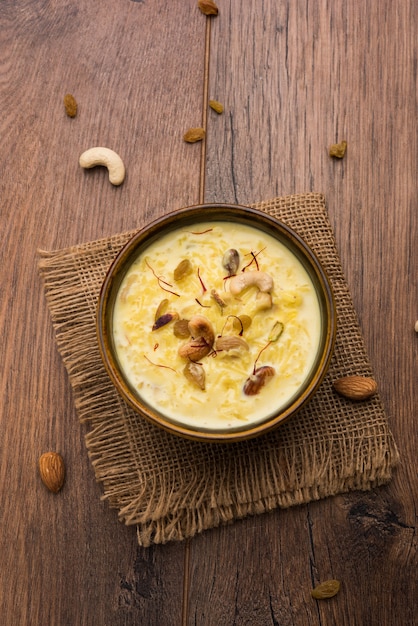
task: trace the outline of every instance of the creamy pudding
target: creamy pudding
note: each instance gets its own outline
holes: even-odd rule
[[[226,431],[260,423],[289,404],[306,381],[315,363],[321,339],[321,312],[316,290],[303,264],[285,245],[269,234],[245,224],[217,221],[179,228],[154,241],[141,252],[125,274],[116,297],[113,315],[113,339],[119,363],[131,387],[140,398],[167,419],[192,429]]]

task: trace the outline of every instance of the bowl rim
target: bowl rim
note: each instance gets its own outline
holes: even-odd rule
[[[156,426],[172,434],[191,440],[215,443],[235,442],[254,438],[270,432],[296,414],[314,395],[325,377],[335,346],[337,323],[337,315],[334,295],[330,280],[319,259],[302,237],[286,224],[262,210],[242,205],[226,203],[205,203],[192,205],[171,211],[155,219],[136,232],[119,251],[108,269],[102,284],[97,302],[96,315],[96,334],[101,358],[110,379],[119,394],[135,412]],[[326,326],[321,335],[321,346],[308,379],[309,383],[303,385],[303,392],[292,399],[292,401],[276,414],[272,414],[248,428],[220,431],[189,428],[162,415],[159,411],[143,404],[130,388],[118,366],[112,352],[107,309],[116,284],[120,284],[130,264],[126,264],[127,260],[136,258],[141,250],[141,245],[147,247],[153,240],[177,227],[177,220],[181,221],[180,227],[188,223],[215,221],[235,221],[239,217],[240,223],[247,222],[250,226],[261,229],[276,237],[282,243],[286,243],[278,237],[279,232],[290,244],[290,249],[297,256],[307,270],[309,265],[311,281],[313,274],[321,288],[320,294],[314,281],[321,309],[321,314],[324,319],[323,308],[326,312],[325,318]]]

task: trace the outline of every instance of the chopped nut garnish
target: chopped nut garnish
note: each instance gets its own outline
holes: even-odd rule
[[[256,270],[258,271],[249,271],[232,277],[229,283],[230,292],[235,296],[240,294],[246,289],[251,286],[256,286],[262,292],[270,293],[272,291],[274,284],[272,277],[265,272]]]
[[[179,348],[178,353],[181,357],[189,360],[195,362],[199,361],[210,353],[212,347],[208,345],[206,341],[202,337],[196,338],[198,339],[193,339],[189,342]]]
[[[270,366],[261,366],[254,371],[254,373],[249,376],[245,382],[243,390],[246,395],[254,395],[258,394],[262,387],[266,385],[271,379],[275,374],[275,369]]]
[[[173,321],[174,320],[178,319],[178,314],[176,313],[167,312],[159,317],[155,322],[152,327],[153,331],[157,330]]]
[[[169,303],[168,299],[163,299],[158,306],[155,315],[155,321],[163,315],[167,310],[167,309]]]
[[[183,374],[189,381],[198,386],[201,390],[205,390],[205,373],[204,369],[202,365],[194,362],[190,362],[186,364],[183,370]]]
[[[268,339],[269,342],[275,342],[279,339],[283,332],[284,328],[283,322],[277,321],[274,325]]]
[[[211,295],[213,299],[214,299],[221,309],[222,312],[225,307],[226,307],[226,303],[224,301],[219,295],[214,288],[211,291]]]
[[[221,351],[227,351],[237,349],[243,349],[247,351],[250,349],[247,343],[242,337],[233,335],[235,336],[223,336],[216,338],[215,349]]]
[[[196,315],[189,322],[188,326],[191,336],[191,341],[180,347],[178,352],[181,357],[190,359],[192,361],[196,362],[208,355],[212,349],[215,338],[214,330],[210,321],[206,318],[204,316]]]

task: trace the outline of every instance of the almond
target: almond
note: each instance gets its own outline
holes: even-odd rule
[[[41,478],[46,487],[54,493],[58,493],[64,484],[65,474],[65,467],[63,459],[59,453],[53,452],[47,452],[42,454],[39,460],[39,470]]]
[[[191,361],[187,363],[183,371],[184,376],[192,383],[197,386],[202,390],[205,390],[205,372],[202,364],[196,363]]]
[[[217,338],[215,346],[215,349],[221,351],[226,351],[238,349],[243,349],[247,351],[250,349],[246,341],[240,336],[222,336]]]
[[[253,374],[248,377],[244,385],[243,391],[245,395],[253,396],[258,394],[262,387],[264,387],[271,379],[275,374],[275,369],[270,366],[262,366],[257,368]]]
[[[372,397],[377,391],[377,384],[375,380],[369,377],[355,375],[351,376],[343,377],[334,381],[333,386],[336,392],[340,395],[348,399],[361,401]]]

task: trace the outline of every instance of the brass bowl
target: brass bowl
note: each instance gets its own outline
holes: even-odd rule
[[[336,332],[336,310],[332,290],[326,274],[319,261],[305,242],[289,227],[263,212],[243,206],[224,204],[208,204],[189,207],[174,211],[154,221],[133,236],[116,257],[106,276],[100,293],[97,310],[97,335],[102,360],[110,378],[122,398],[143,418],[173,434],[189,439],[210,442],[232,442],[253,438],[272,430],[297,413],[315,394],[326,373],[333,351]],[[268,414],[254,422],[250,420],[231,427],[213,427],[209,424],[202,426],[189,423],[180,416],[172,416],[157,408],[144,398],[131,382],[120,362],[114,338],[114,311],[117,295],[127,271],[141,253],[160,238],[180,228],[197,229],[201,223],[219,222],[249,226],[269,235],[282,244],[302,265],[314,287],[319,310],[319,327],[317,348],[310,371],[297,391],[284,405],[277,408],[270,407]]]

